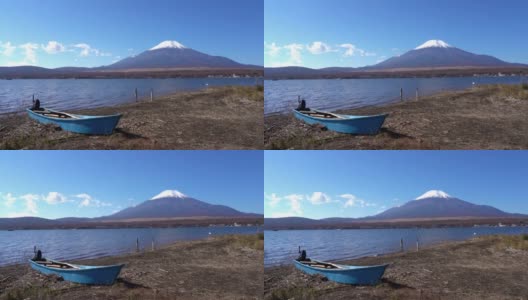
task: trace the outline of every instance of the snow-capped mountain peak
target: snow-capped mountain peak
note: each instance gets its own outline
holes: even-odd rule
[[[450,195],[440,190],[430,190],[425,193],[414,200],[418,200],[430,198],[446,198],[444,199],[451,198],[451,196]]]
[[[452,46],[441,40],[430,40],[415,48],[415,50],[417,50],[427,48],[452,48]]]
[[[164,41],[150,49],[148,50],[155,50],[159,49],[170,48],[185,49],[186,47],[182,44],[176,41]]]
[[[188,197],[184,194],[176,190],[166,190],[164,191],[150,199],[153,200],[160,199],[163,198],[184,198]]]

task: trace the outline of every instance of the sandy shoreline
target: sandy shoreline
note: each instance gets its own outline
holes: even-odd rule
[[[476,88],[454,92],[445,92],[413,100],[366,108],[340,111],[339,113],[364,115],[390,113],[380,133],[374,136],[355,136],[326,131],[320,127],[308,125],[294,118],[291,114],[265,117],[264,124],[265,129],[264,140],[265,149],[437,149],[528,149],[528,119],[524,116],[528,115],[528,89],[517,86],[483,86]]]
[[[528,293],[526,265],[528,265],[528,237],[518,236],[514,237],[492,236],[472,239],[464,242],[450,242],[413,251],[359,259],[342,262],[346,264],[363,265],[390,263],[381,283],[376,286],[350,286],[330,282],[319,276],[309,276],[299,271],[292,266],[285,266],[265,268],[265,299],[286,299],[294,297],[308,299],[446,299],[524,299]]]
[[[30,119],[25,113],[0,117],[0,149],[152,149],[263,149],[263,131],[254,129],[263,127],[263,92],[262,87],[252,87],[228,87],[212,88],[196,92],[183,92],[155,98],[153,102],[145,101],[115,106],[78,111],[75,113],[103,115],[118,113],[124,114],[113,134],[108,136],[87,136],[63,131],[58,126],[41,124]]]
[[[192,298],[211,299],[262,299],[263,267],[263,235],[238,235],[219,237],[187,242],[179,242],[150,251],[78,261],[76,263],[95,265],[106,265],[120,263],[126,264],[114,285],[108,286],[88,286],[64,281],[55,276],[47,276],[33,270],[27,264],[0,267],[0,299],[85,299],[188,299]]]

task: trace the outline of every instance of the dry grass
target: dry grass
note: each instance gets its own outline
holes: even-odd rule
[[[528,84],[524,83],[519,85],[488,85],[480,87],[482,89],[486,89],[495,92],[502,97],[506,98],[510,98],[522,100],[528,100]]]
[[[247,247],[256,250],[263,250],[264,248],[264,234],[262,233],[257,233],[259,234],[251,235],[231,235],[223,236],[222,239],[224,239],[233,246],[236,247]]]
[[[513,249],[525,251],[528,251],[528,234],[522,234],[524,235],[510,236],[503,235],[499,236],[493,236],[487,238],[498,240],[497,241],[497,247],[501,249]]]

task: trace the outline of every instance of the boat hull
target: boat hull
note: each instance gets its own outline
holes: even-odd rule
[[[374,135],[378,133],[388,115],[387,114],[370,116],[357,116],[332,114],[339,117],[338,119],[329,119],[313,117],[302,113],[294,109],[294,114],[296,118],[310,124],[320,124],[333,131],[347,134],[370,135]],[[325,111],[320,113],[326,113]]]
[[[64,119],[49,117],[39,114],[29,109],[27,109],[29,117],[44,124],[54,124],[60,126],[63,130],[77,133],[93,135],[107,135],[112,134],[122,115],[121,114],[105,116],[88,116],[69,114],[67,114],[75,118]],[[46,110],[52,112],[56,112],[52,110]]]
[[[297,261],[294,261],[296,268],[308,274],[313,275],[318,274],[324,276],[332,281],[345,284],[362,285],[374,285],[379,283],[388,265],[368,266],[359,266],[335,265],[341,267],[338,269],[326,269],[308,266]]]
[[[53,268],[42,265],[30,260],[30,264],[33,269],[45,274],[55,274],[62,277],[65,280],[82,284],[97,285],[110,285],[114,283],[121,270],[124,265],[100,266],[93,266],[73,265],[79,269],[63,269]]]

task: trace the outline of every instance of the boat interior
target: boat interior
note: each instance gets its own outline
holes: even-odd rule
[[[331,269],[339,269],[341,268],[333,264],[329,263],[314,261],[301,261],[299,262],[305,265],[318,268]]]
[[[298,111],[301,113],[312,117],[330,119],[342,119],[342,117],[340,117],[334,114],[325,112],[315,111]]]
[[[45,260],[47,261],[35,261],[37,264],[52,268],[65,269],[77,269],[79,268],[72,265],[64,263],[52,261],[49,261]]]
[[[47,117],[65,119],[71,119],[74,117],[70,115],[65,113],[50,111],[46,110],[40,111],[33,110],[34,113],[42,115]]]

